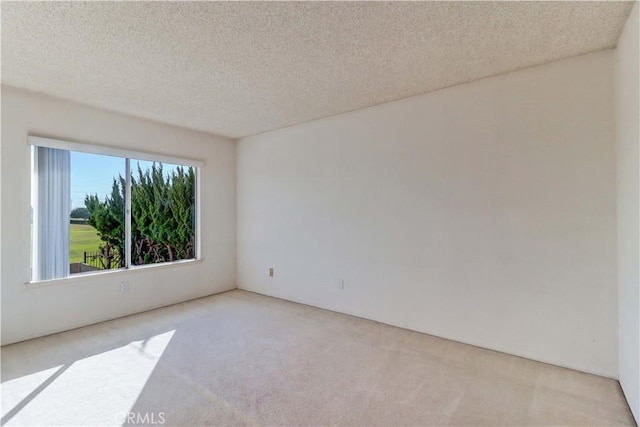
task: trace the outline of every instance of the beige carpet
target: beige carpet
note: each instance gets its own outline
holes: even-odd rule
[[[2,348],[2,423],[8,425],[117,425],[121,424],[174,425],[556,425],[633,425],[633,420],[616,381],[498,353],[368,321],[242,291],[231,292]]]

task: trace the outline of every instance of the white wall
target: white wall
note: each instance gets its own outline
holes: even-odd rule
[[[616,93],[618,190],[618,265],[619,299],[619,380],[637,422],[640,422],[640,235],[640,89],[639,85],[640,71],[640,56],[639,52],[640,36],[639,26],[640,6],[636,3],[620,39],[616,53]]]
[[[229,139],[108,112],[53,98],[2,86],[1,196],[2,200],[1,232],[2,270],[1,275],[2,307],[2,345],[203,296],[235,288],[235,208],[235,142]],[[206,166],[201,170],[202,248],[202,261],[178,266],[155,266],[139,270],[65,279],[51,286],[28,288],[24,284],[29,281],[30,154],[26,136],[30,134],[126,148],[134,150],[205,160]],[[119,286],[121,280],[130,281],[130,294],[120,294]]]
[[[604,51],[504,75],[243,139],[238,144],[238,284],[240,288],[314,305],[497,350],[617,378],[616,192],[613,51]],[[275,278],[268,278],[269,267],[275,268]],[[343,278],[344,291],[336,283]]]

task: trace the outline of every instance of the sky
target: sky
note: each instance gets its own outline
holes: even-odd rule
[[[100,200],[104,200],[106,196],[110,194],[112,189],[113,179],[120,175],[125,176],[125,158],[76,152],[71,151],[71,189],[72,209],[79,207],[84,207],[84,201],[87,194],[97,194]],[[131,160],[131,167],[134,178],[137,174],[137,168],[139,163],[143,170],[151,166],[153,162]],[[163,163],[163,169],[165,175],[175,168],[175,165]]]
[[[76,152],[71,151],[71,189],[72,209],[79,207],[84,207],[84,201],[87,194],[97,194],[100,200],[104,200],[106,195],[110,194],[114,177],[125,176],[125,159],[116,157]]]

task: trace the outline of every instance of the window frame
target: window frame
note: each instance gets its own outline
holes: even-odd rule
[[[195,168],[195,192],[194,257],[190,259],[172,261],[153,264],[133,265],[131,261],[132,253],[131,244],[125,245],[125,267],[117,269],[82,273],[70,274],[64,277],[40,280],[33,280],[31,272],[26,285],[45,286],[53,282],[58,282],[105,274],[112,274],[158,267],[176,266],[201,261],[201,170],[205,165],[204,160],[199,160],[132,150],[102,145],[84,143],[32,135],[28,135],[28,144],[31,148],[44,147],[56,149],[117,157],[125,160],[126,185],[125,198],[125,241],[130,242],[132,234],[131,225],[131,160],[137,160],[173,164]],[[31,199],[33,204],[34,193],[37,197],[38,186],[34,179],[33,168],[32,164],[31,177]],[[33,252],[33,248],[31,243],[30,248],[30,258],[36,256]],[[32,158],[32,163],[38,159]]]

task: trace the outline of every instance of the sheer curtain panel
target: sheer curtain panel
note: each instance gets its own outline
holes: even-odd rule
[[[43,147],[35,147],[35,178],[38,188],[37,204],[34,208],[34,255],[33,275],[35,280],[45,280],[65,277],[69,275],[69,252],[70,196],[70,151]]]

